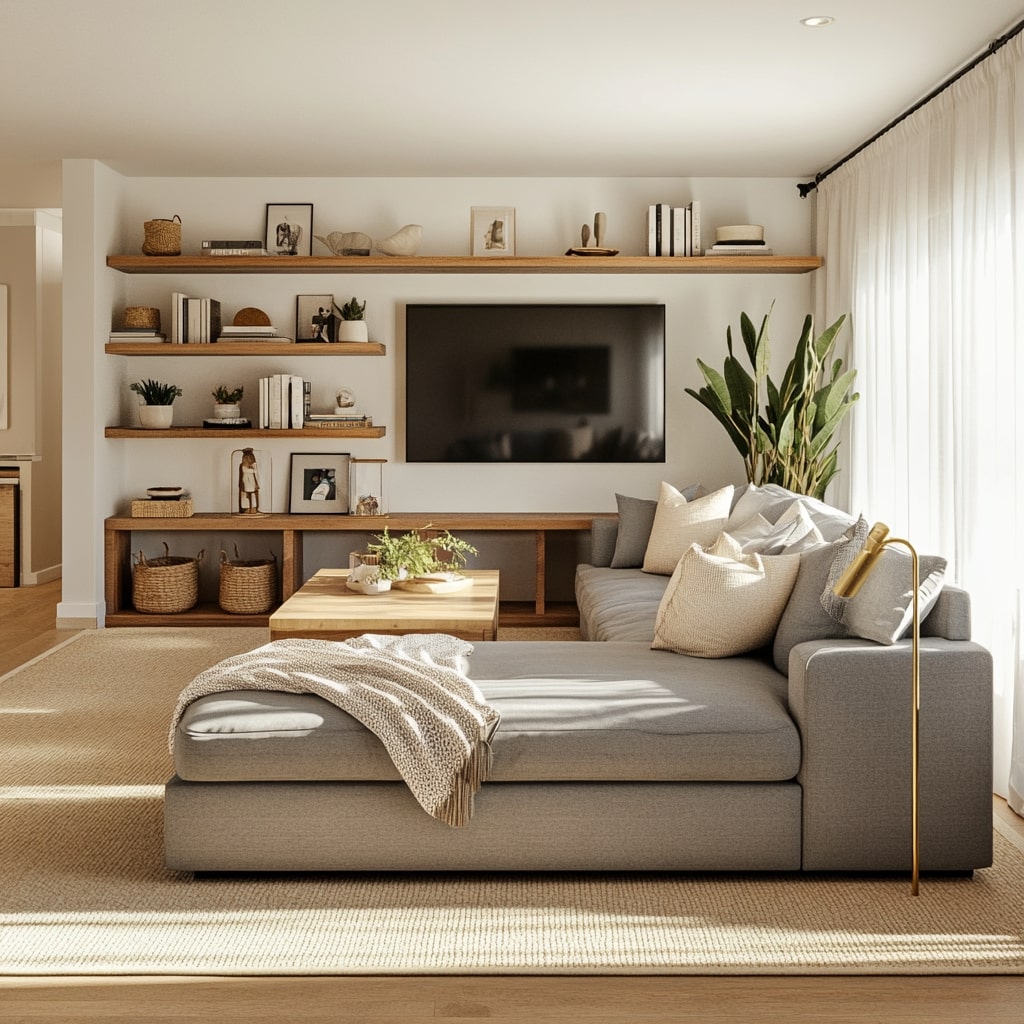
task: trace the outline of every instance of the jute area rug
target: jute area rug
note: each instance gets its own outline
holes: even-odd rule
[[[265,642],[266,631],[246,629],[124,629],[86,632],[0,680],[0,973],[12,975],[176,974],[622,974],[865,974],[1024,973],[1024,851],[997,830],[995,866],[967,878],[924,878],[916,900],[904,876],[869,877],[709,874],[280,875],[194,878],[162,867],[161,788],[171,771],[164,735],[176,694],[202,667]]]

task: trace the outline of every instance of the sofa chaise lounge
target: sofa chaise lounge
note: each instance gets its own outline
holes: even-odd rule
[[[698,657],[654,646],[668,592],[679,580],[634,563],[651,539],[659,502],[644,503],[638,528],[635,499],[620,499],[620,517],[595,524],[592,561],[576,570],[583,642],[490,642],[474,645],[467,672],[502,718],[493,740],[493,773],[476,796],[474,815],[466,827],[452,828],[423,812],[375,736],[343,711],[314,694],[240,690],[201,697],[187,708],[174,734],[175,774],[164,791],[166,866],[183,871],[447,871],[451,870],[902,871],[911,869],[910,642],[881,643],[856,636],[806,603],[821,592],[823,557],[850,540],[851,520],[837,512],[844,535],[798,551],[795,582],[770,642],[731,657]],[[930,602],[921,642],[920,783],[921,870],[968,873],[991,863],[991,662],[988,652],[970,640],[969,597],[948,584]],[[762,518],[768,523],[798,496],[761,490]],[[729,498],[729,517],[706,529],[730,525],[743,493]]]

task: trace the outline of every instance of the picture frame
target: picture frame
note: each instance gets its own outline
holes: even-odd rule
[[[290,255],[311,256],[313,216],[313,205],[303,203],[273,204],[267,203],[266,208],[265,248],[268,253],[275,255]]]
[[[339,318],[335,311],[334,296],[329,294],[296,295],[296,310],[295,339],[296,343],[309,343],[313,342],[332,343],[337,341],[338,324]]]
[[[515,209],[510,207],[495,207],[473,206],[471,210],[471,256],[491,257],[514,256],[516,247],[515,240]]]
[[[351,455],[347,453],[291,453],[291,460],[289,490],[289,513],[332,514],[349,514],[349,488]]]

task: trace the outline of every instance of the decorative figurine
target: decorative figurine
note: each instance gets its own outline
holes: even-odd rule
[[[259,512],[259,493],[260,487],[259,470],[253,448],[246,447],[242,451],[238,477],[238,512],[248,514],[255,514]]]

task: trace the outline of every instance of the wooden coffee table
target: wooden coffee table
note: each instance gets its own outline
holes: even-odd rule
[[[473,585],[459,592],[443,594],[419,593],[395,589],[380,595],[363,595],[344,586],[349,570],[325,568],[320,570],[276,610],[269,618],[271,639],[306,638],[341,640],[367,633],[394,635],[427,632],[443,633],[468,640],[495,640],[497,631],[499,580],[499,570],[467,570],[465,574],[473,579]]]

